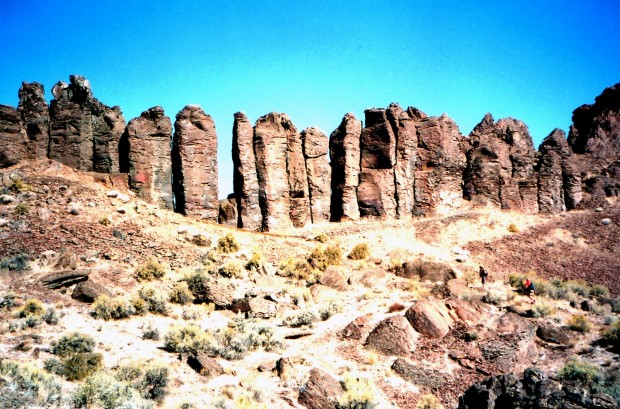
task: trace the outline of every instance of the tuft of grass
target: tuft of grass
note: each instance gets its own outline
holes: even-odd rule
[[[532,313],[534,318],[542,318],[550,316],[556,313],[558,311],[557,310],[553,305],[542,302],[538,302],[533,305],[532,309]]]
[[[598,284],[596,284],[590,287],[590,296],[597,297],[608,297],[610,293],[608,288],[606,286]]]
[[[481,300],[486,303],[494,305],[499,305],[508,300],[507,299],[503,294],[502,294],[498,292],[490,290],[488,290]]]
[[[300,280],[306,280],[309,284],[317,282],[319,274],[306,260],[291,257],[281,261],[277,274],[284,277],[291,277]]]
[[[260,253],[254,252],[252,255],[251,259],[246,263],[245,268],[247,270],[254,270],[259,271],[263,264],[263,260],[262,257]]]
[[[317,321],[319,319],[314,312],[310,310],[304,310],[306,311],[301,311],[287,317],[283,320],[285,324],[291,327],[299,327],[309,325]]]
[[[169,300],[173,303],[182,305],[186,305],[192,303],[194,299],[194,296],[190,290],[187,281],[179,281],[174,284],[169,294]]]
[[[135,276],[138,281],[150,281],[156,279],[161,279],[165,275],[166,271],[166,267],[161,263],[153,256],[149,256],[146,262],[136,268]]]
[[[85,408],[100,407],[106,409],[123,408],[148,408],[152,406],[141,399],[133,388],[128,383],[117,380],[113,375],[105,372],[99,372],[88,377],[76,390],[73,396],[73,403],[76,408]]]
[[[601,332],[601,339],[606,343],[610,344],[616,348],[620,347],[620,321],[616,320],[607,328]]]
[[[43,315],[45,311],[42,303],[37,299],[27,299],[21,309],[18,312],[18,316],[21,318],[26,318],[30,316],[35,316],[39,317]]]
[[[316,247],[310,254],[307,259],[309,264],[315,267],[321,271],[325,271],[329,266],[334,265],[339,265],[342,261],[342,251],[338,245],[332,245],[324,248],[321,246]]]
[[[346,374],[343,381],[341,383],[345,391],[339,400],[336,405],[336,409],[372,409],[377,407],[376,398],[372,387],[369,380],[365,378],[357,378],[350,374]]]
[[[514,223],[510,223],[512,224],[509,224],[508,228],[507,228],[510,233],[519,233],[520,231],[520,230]]]
[[[103,226],[107,226],[111,224],[109,217],[104,215],[99,219],[99,223],[103,225]]]
[[[349,252],[348,258],[354,260],[362,260],[367,258],[370,257],[370,251],[368,245],[365,243],[360,243],[355,246],[350,253]]]
[[[329,236],[327,234],[323,233],[322,233],[318,235],[313,239],[316,241],[320,243],[325,243],[329,240]]]
[[[49,325],[54,325],[58,324],[59,320],[59,317],[54,307],[48,307],[42,316],[43,321],[47,323]]]
[[[240,248],[239,244],[234,236],[230,232],[226,235],[218,240],[217,249],[218,253],[223,253],[225,254],[238,252]]]
[[[17,194],[25,192],[31,189],[31,186],[27,184],[21,179],[17,178],[12,181],[7,188],[10,192]]]
[[[569,329],[575,331],[585,333],[590,331],[592,327],[590,320],[584,315],[578,314],[571,316],[567,323]]]
[[[156,341],[160,339],[160,334],[158,329],[151,324],[153,323],[148,323],[143,326],[142,331],[142,339],[145,340],[154,340]]]
[[[589,388],[595,387],[603,383],[604,379],[604,375],[600,368],[595,365],[588,363],[588,362],[576,359],[570,359],[560,370],[559,375],[561,380],[572,380],[577,381]]]
[[[343,308],[343,305],[339,302],[332,300],[325,306],[320,309],[319,312],[320,320],[325,321],[335,314],[342,312]]]

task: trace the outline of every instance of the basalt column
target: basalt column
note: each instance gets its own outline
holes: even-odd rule
[[[11,166],[18,163],[27,157],[26,140],[22,131],[20,117],[17,111],[14,107],[4,105],[0,105],[0,168]]]
[[[46,102],[44,88],[42,84],[35,82],[31,83],[23,82],[19,92],[19,104],[17,109],[20,115],[26,135],[28,156],[31,159],[37,159],[48,157],[49,133],[49,107]]]
[[[317,223],[324,221],[329,221],[330,215],[330,189],[331,169],[327,157],[329,141],[326,135],[321,130],[311,127],[301,132],[301,136],[308,180],[310,206],[312,222]]]
[[[132,119],[127,126],[127,135],[129,146],[129,186],[142,199],[150,203],[156,203],[162,208],[173,209],[171,174],[171,156],[170,145],[172,134],[172,127],[170,119],[164,113],[163,107],[154,107],[142,113],[140,117]]]
[[[262,229],[262,216],[259,201],[259,188],[253,142],[254,131],[252,126],[245,114],[241,112],[234,113],[232,157],[233,156],[234,171],[233,175],[234,195],[236,201],[237,211],[237,215],[236,226],[242,228],[254,231]]]
[[[357,198],[357,189],[359,184],[360,162],[360,137],[362,128],[361,121],[357,120],[352,113],[347,113],[338,128],[331,134],[329,144],[332,171],[331,186],[332,194],[330,207],[331,221],[354,220],[359,219],[360,215]]]
[[[177,114],[174,126],[175,131],[173,137],[172,152],[173,189],[175,196],[175,211],[183,214],[217,222],[219,210],[218,189],[217,136],[214,121],[198,106],[188,105]]]
[[[394,167],[394,175],[396,206],[396,214],[398,218],[410,217],[412,213],[414,204],[414,184],[415,170],[417,159],[417,136],[414,118],[408,111],[403,111],[398,104],[391,104],[388,108],[386,112],[396,138],[396,163]]]

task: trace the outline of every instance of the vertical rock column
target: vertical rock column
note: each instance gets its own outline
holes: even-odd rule
[[[236,223],[237,227],[243,228],[254,231],[260,230],[262,226],[262,216],[259,201],[259,187],[258,183],[256,158],[254,152],[253,140],[254,134],[253,128],[245,114],[241,112],[234,113],[233,138],[233,146],[232,150],[234,169],[233,177],[234,195],[236,202],[238,217]]]
[[[127,126],[127,134],[129,146],[129,186],[142,199],[150,203],[156,203],[162,208],[173,209],[171,174],[171,155],[170,144],[172,133],[172,127],[170,119],[164,113],[163,108],[158,106],[143,112],[140,117],[132,119]]]
[[[214,121],[199,106],[188,105],[177,114],[174,126],[175,130],[172,143],[172,159],[173,189],[175,197],[175,211],[183,214],[217,222],[219,210],[218,189],[217,136]]]
[[[290,217],[292,223],[294,227],[302,227],[311,222],[310,202],[309,193],[308,177],[306,169],[306,162],[304,156],[301,136],[297,131],[291,121],[287,118],[288,121],[284,127],[287,135],[287,159],[286,163],[289,183]]]
[[[417,160],[417,135],[413,115],[410,115],[408,111],[404,111],[396,104],[391,104],[388,108],[386,112],[396,138],[396,163],[394,169],[394,177],[396,206],[396,216],[400,218],[411,217],[414,204],[414,184],[415,168]]]
[[[303,151],[308,180],[310,206],[312,223],[318,223],[324,221],[329,221],[330,215],[330,191],[331,169],[327,157],[329,141],[327,137],[323,132],[316,128],[311,127],[301,132],[301,138],[303,145]]]
[[[14,107],[4,105],[0,105],[0,168],[8,167],[18,163],[27,157],[26,140],[22,131],[20,117],[17,111]]]
[[[48,157],[49,133],[49,107],[46,102],[44,88],[42,84],[35,82],[31,83],[23,82],[19,92],[19,104],[17,109],[20,115],[26,135],[28,156],[31,159],[37,159]]]
[[[343,118],[340,125],[330,136],[329,144],[332,172],[331,187],[332,192],[330,209],[331,221],[354,220],[359,219],[360,215],[357,199],[357,189],[359,184],[360,162],[360,137],[362,128],[361,121],[357,120],[352,113],[348,113]]]

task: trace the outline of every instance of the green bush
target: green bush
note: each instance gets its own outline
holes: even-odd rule
[[[61,375],[70,381],[81,380],[100,370],[103,366],[103,355],[99,353],[75,353],[61,360],[60,373],[57,375]]]
[[[325,271],[328,266],[333,265],[339,265],[342,260],[342,251],[338,245],[334,245],[332,246],[328,246],[324,248],[321,246],[315,248],[308,257],[308,263],[322,271]]]
[[[166,388],[168,381],[168,371],[167,367],[157,364],[146,364],[143,362],[135,361],[124,364],[118,367],[115,372],[115,378],[120,381],[128,384],[134,389],[139,392],[140,396],[146,399],[161,401],[166,393]]]
[[[140,399],[130,385],[125,382],[119,381],[110,374],[103,372],[99,372],[88,377],[76,390],[73,396],[73,403],[76,408],[87,408],[100,407],[105,409],[126,408],[147,408],[151,406]]]
[[[31,258],[29,254],[25,253],[21,253],[15,256],[4,258],[0,260],[0,269],[6,269],[10,271],[26,271],[30,269],[29,264]]]
[[[241,271],[241,266],[237,261],[233,260],[229,260],[222,266],[218,269],[218,273],[222,276],[228,278],[239,278]]]
[[[59,320],[58,314],[57,313],[54,307],[48,307],[42,317],[43,321],[44,321],[49,325],[54,325],[58,324]]]
[[[345,390],[345,392],[336,404],[336,409],[374,409],[377,405],[373,390],[368,379],[354,377],[350,375],[345,375],[344,381],[340,382]]]
[[[319,314],[322,321],[325,321],[335,314],[340,313],[343,309],[343,307],[341,303],[334,301],[330,301],[327,306],[322,307],[319,311]]]
[[[39,316],[43,315],[45,311],[43,305],[40,300],[34,299],[29,299],[25,301],[25,302],[22,308],[20,308],[18,315],[21,319],[29,316]]]
[[[93,351],[95,342],[91,336],[75,332],[70,334],[64,335],[56,342],[52,349],[53,354],[63,357],[76,353],[89,353]]]
[[[154,327],[150,322],[149,324],[145,325],[142,330],[142,339],[147,340],[154,340],[156,341],[160,339],[160,334],[158,329]]]
[[[581,280],[569,280],[564,283],[564,285],[567,289],[569,291],[584,297],[588,297],[590,293],[591,289],[585,281]]]
[[[186,305],[192,303],[194,299],[194,297],[188,286],[188,284],[185,280],[174,283],[174,284],[169,294],[169,300],[173,303],[182,305]]]
[[[146,307],[148,311],[156,314],[163,315],[168,315],[169,311],[169,308],[166,301],[166,298],[163,293],[158,291],[154,288],[150,286],[142,286],[138,292],[138,296],[146,303]]]
[[[33,398],[43,405],[55,406],[55,403],[60,403],[62,396],[61,384],[56,377],[29,365],[7,359],[0,360],[0,383],[12,390],[21,391]]]
[[[620,347],[620,321],[615,321],[606,329],[601,332],[601,339],[605,342],[614,346],[615,347]]]
[[[485,295],[481,298],[481,302],[482,301],[489,304],[496,305],[496,306],[501,304],[507,300],[506,296],[498,292],[490,290],[488,290]]]
[[[205,350],[208,340],[207,334],[200,328],[194,325],[188,325],[174,329],[173,329],[164,336],[164,347],[172,352],[185,353],[192,353],[194,354],[200,350]]]
[[[608,297],[609,295],[609,290],[606,286],[598,284],[596,284],[590,287],[590,295],[594,297]]]
[[[121,297],[117,297],[113,299],[105,295],[100,295],[92,305],[91,315],[96,318],[107,321],[111,319],[123,319],[135,314],[136,312],[133,305],[127,300]]]
[[[542,318],[547,317],[556,313],[557,310],[551,305],[542,302],[538,302],[532,306],[532,313],[534,318]]]
[[[288,317],[284,321],[285,325],[292,327],[299,327],[309,325],[317,321],[317,317],[315,313],[309,310],[305,310],[307,311],[302,311]]]
[[[567,324],[569,329],[575,331],[585,333],[590,331],[592,327],[590,320],[584,315],[578,314],[580,315],[572,315]]]
[[[313,239],[316,241],[320,243],[325,243],[329,240],[329,236],[327,234],[323,233],[322,233],[318,235]]]
[[[245,268],[248,270],[254,270],[259,271],[262,266],[263,262],[261,254],[259,253],[254,252],[250,260],[246,263]]]
[[[218,240],[217,249],[218,252],[227,254],[232,253],[239,251],[240,247],[235,237],[230,233]]]
[[[291,257],[286,259],[280,263],[279,268],[277,274],[284,277],[291,277],[300,280],[306,280],[310,282],[314,282],[318,279],[318,275],[306,260]]]
[[[147,261],[138,267],[135,272],[135,276],[138,281],[149,281],[162,278],[166,272],[166,267],[158,261],[154,256],[150,256]]]
[[[37,315],[28,315],[24,321],[23,326],[23,328],[33,328],[39,325],[42,321],[41,317]]]
[[[21,179],[17,178],[12,181],[7,188],[10,192],[17,194],[27,191],[31,189],[31,186],[27,184]]]
[[[253,318],[245,319],[243,316],[239,315],[231,320],[226,328],[217,330],[209,333],[209,339],[206,345],[206,349],[209,354],[215,356],[220,356],[226,359],[234,360],[243,358],[247,352],[260,348],[267,350],[273,350],[281,346],[281,342],[275,337],[273,329],[269,326],[263,325]]]
[[[205,273],[201,270],[196,270],[193,274],[186,278],[187,285],[193,296],[196,302],[204,302],[208,301],[209,290],[208,285],[210,280]]]
[[[604,375],[598,366],[596,366],[585,361],[575,359],[571,359],[561,368],[559,373],[560,379],[577,381],[589,388],[595,388],[603,383],[604,379]]]
[[[365,243],[360,243],[355,246],[350,253],[349,252],[348,258],[354,260],[362,260],[368,258],[370,255],[370,251],[368,245]]]

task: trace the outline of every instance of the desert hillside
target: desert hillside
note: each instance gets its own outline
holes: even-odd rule
[[[620,294],[620,210],[610,207],[551,215],[525,214],[471,203],[446,216],[383,220],[370,218],[355,222],[327,223],[260,233],[196,220],[142,201],[131,191],[122,175],[81,172],[45,158],[4,169],[0,175],[0,407],[331,408],[374,408],[458,407],[466,408],[485,399],[504,403],[510,394],[512,407],[542,399],[587,407],[615,407],[620,397],[618,358]],[[506,389],[484,380],[512,372],[512,395]],[[537,285],[533,303],[521,290],[525,276]],[[490,273],[484,289],[477,273],[481,264]],[[527,388],[533,382],[547,388]]]

